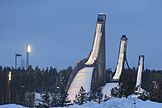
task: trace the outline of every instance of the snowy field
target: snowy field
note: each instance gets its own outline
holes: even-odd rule
[[[107,97],[111,97],[111,90],[116,87],[118,87],[118,83],[114,83],[116,82],[112,83],[107,83],[104,87],[103,85],[102,91],[104,97],[105,96],[106,94]],[[103,99],[105,98],[103,97]]]
[[[0,108],[28,108],[20,105],[13,104],[10,104],[6,105],[0,105]]]
[[[162,108],[162,103],[158,103],[149,101],[143,101],[138,99],[132,98],[111,98],[111,99],[105,102],[103,102],[100,104],[99,104],[95,102],[90,102],[81,106],[79,105],[74,105],[67,108]],[[137,104],[134,104],[135,103]]]
[[[89,102],[83,105],[74,105],[66,107],[62,107],[65,108],[162,108],[162,103],[158,103],[149,101],[144,101],[130,97],[128,98],[112,98],[109,100],[105,102],[103,102],[100,104],[99,104],[95,102]],[[11,104],[9,105],[4,105],[0,106],[0,108],[27,108],[19,105]]]

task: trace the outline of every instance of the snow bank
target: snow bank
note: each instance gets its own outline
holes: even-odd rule
[[[100,104],[97,103],[93,101],[91,102],[89,102],[83,105],[73,105],[66,107],[52,107],[55,108],[162,108],[162,103],[153,102],[148,100],[149,101],[143,101],[139,99],[131,97],[127,98],[112,98],[109,100],[105,102],[103,102]],[[14,104],[10,104],[8,105],[1,105],[0,108],[25,108],[25,107],[18,105]]]
[[[112,83],[114,82],[110,83],[107,83],[104,87],[103,85],[102,92],[104,97],[106,94],[107,97],[111,97],[111,90],[116,87],[118,87],[118,83],[116,82]]]
[[[109,100],[105,102],[103,102],[100,104],[99,104],[95,102],[90,102],[83,105],[74,105],[67,107],[63,107],[66,108],[162,108],[162,103],[158,103],[149,101],[143,101],[135,98],[129,97],[131,98],[112,98]]]
[[[28,108],[20,105],[12,104],[11,104],[8,104],[4,105],[0,105],[0,108]]]

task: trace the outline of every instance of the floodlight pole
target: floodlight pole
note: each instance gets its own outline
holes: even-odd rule
[[[9,105],[11,102],[11,91],[10,88],[11,90],[10,84],[10,80],[8,81],[9,91]]]
[[[29,52],[26,52],[26,68],[28,71],[29,63]]]
[[[11,82],[12,78],[11,74],[12,76],[11,72],[11,70],[8,74],[8,90],[9,94],[8,92],[9,96],[8,94],[9,98],[9,105],[11,102]]]
[[[17,69],[17,58],[23,55],[19,54],[15,54],[15,69]]]
[[[17,69],[17,55],[15,53],[15,69]]]
[[[28,70],[29,66],[29,54],[31,51],[31,45],[27,45],[26,48],[26,70]]]

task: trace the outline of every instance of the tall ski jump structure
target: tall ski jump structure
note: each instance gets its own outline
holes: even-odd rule
[[[120,44],[119,48],[118,59],[116,68],[115,75],[114,75],[112,80],[115,81],[113,80],[118,81],[119,81],[122,71],[123,70],[125,61],[126,61],[128,67],[129,69],[129,67],[126,57],[127,42],[127,40],[128,40],[126,36],[127,35],[122,35],[122,36],[120,40]]]
[[[141,88],[142,80],[142,73],[144,69],[144,55],[139,55],[138,66],[137,78],[136,82],[135,91],[136,94],[144,93],[142,92],[146,91]]]
[[[115,71],[115,74],[109,83],[107,83],[104,87],[103,85],[102,92],[104,96],[106,95],[107,97],[111,97],[111,90],[114,88],[119,86],[119,80],[124,67],[125,62],[125,60],[127,65],[128,69],[129,67],[126,57],[127,44],[128,38],[127,39],[126,35],[122,35],[121,39],[120,40],[119,50],[117,63]]]
[[[102,83],[101,81],[104,81],[105,73],[105,64],[106,66],[105,57],[105,30],[106,14],[102,13],[99,13],[97,19],[96,28],[95,32],[94,37],[92,48],[92,49],[89,56],[85,61],[85,59],[81,61],[75,69],[71,74],[69,80],[67,84],[66,89],[68,93],[68,97],[71,101],[72,103],[78,93],[81,87],[83,87],[87,93],[91,91],[95,84],[100,81]]]

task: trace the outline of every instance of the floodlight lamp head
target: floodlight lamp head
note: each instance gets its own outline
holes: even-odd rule
[[[8,80],[11,81],[11,70],[8,75]]]
[[[28,54],[29,53],[31,52],[31,45],[27,45],[27,50],[26,48]]]

